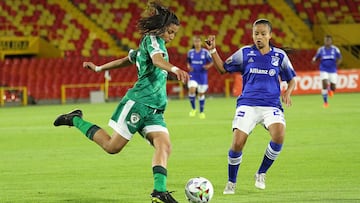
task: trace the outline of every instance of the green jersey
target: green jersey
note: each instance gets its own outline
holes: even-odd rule
[[[139,49],[135,51],[131,50],[129,53],[129,58],[131,62],[136,63],[138,74],[138,80],[133,87],[126,93],[126,97],[132,100],[143,104],[156,109],[164,110],[167,104],[166,84],[168,75],[167,71],[161,69],[153,64],[151,58],[154,54],[161,53],[166,61],[169,61],[168,56],[167,50],[165,46],[165,42],[162,38],[152,35],[145,35],[140,42]]]

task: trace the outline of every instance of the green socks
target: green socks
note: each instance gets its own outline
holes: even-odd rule
[[[166,187],[167,173],[167,169],[161,166],[155,166],[153,167],[154,185],[154,190],[155,190],[159,192],[166,192]]]
[[[93,137],[96,132],[101,128],[98,126],[86,121],[79,117],[75,116],[73,119],[73,123],[75,127],[79,129],[83,134],[91,140],[93,140]]]

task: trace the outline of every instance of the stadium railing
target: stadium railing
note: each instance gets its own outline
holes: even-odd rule
[[[127,87],[131,86],[136,82],[117,82],[109,83],[111,82],[107,82],[103,83],[94,83],[74,84],[62,84],[61,87],[61,104],[66,104],[67,100],[67,96],[66,91],[67,89],[76,88],[95,88],[93,87],[99,88],[101,92],[102,90],[104,93],[104,99],[107,100],[109,99],[109,87]],[[174,85],[178,86],[174,92],[177,92],[177,95],[179,99],[183,99],[184,97],[184,84],[180,81],[169,81],[167,82],[168,88],[170,85]]]
[[[0,107],[5,106],[5,104],[7,101],[11,101],[12,102],[18,100],[16,99],[20,99],[23,106],[26,106],[28,103],[28,94],[27,87],[25,86],[17,86],[15,87],[0,87]],[[15,90],[15,94],[10,92],[14,92]]]

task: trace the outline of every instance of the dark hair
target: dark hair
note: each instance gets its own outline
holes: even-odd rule
[[[328,38],[332,39],[332,36],[327,34],[326,36],[325,34],[325,38]]]
[[[270,21],[266,19],[260,19],[256,20],[253,24],[253,26],[260,24],[264,24],[269,26],[270,30],[271,33],[272,31],[272,25]]]
[[[148,7],[145,11],[143,16],[138,22],[137,27],[139,30],[141,34],[152,34],[158,36],[164,33],[165,32],[167,27],[172,24],[179,25],[180,25],[179,19],[177,17],[174,13],[157,2],[149,2]]]

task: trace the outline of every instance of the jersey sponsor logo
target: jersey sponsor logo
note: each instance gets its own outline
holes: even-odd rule
[[[333,55],[324,55],[322,59],[326,60],[327,59],[335,59],[335,56]]]
[[[192,64],[201,65],[203,64],[203,61],[192,60],[191,62]]]
[[[266,70],[255,68],[251,68],[250,71],[250,73],[261,74],[268,74],[268,70]]]
[[[255,68],[251,68],[250,71],[250,73],[259,74],[268,74],[270,76],[274,76],[276,74],[276,70],[274,69],[267,70],[263,69]]]

